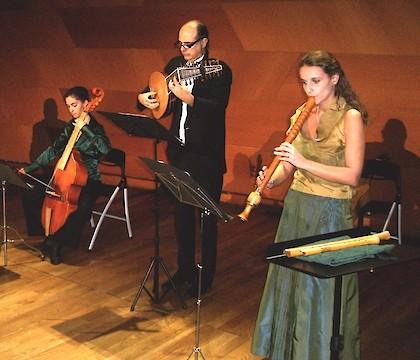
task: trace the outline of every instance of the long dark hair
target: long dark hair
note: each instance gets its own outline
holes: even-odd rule
[[[350,106],[358,110],[361,114],[364,123],[367,124],[368,120],[368,114],[366,110],[359,100],[357,95],[352,88],[339,62],[331,53],[321,50],[315,50],[306,53],[301,59],[299,63],[299,69],[303,66],[317,66],[323,69],[328,76],[338,75],[339,79],[335,88],[335,96],[339,97],[343,97]]]

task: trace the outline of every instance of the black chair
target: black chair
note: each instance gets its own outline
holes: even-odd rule
[[[90,251],[93,247],[104,219],[109,218],[125,222],[129,238],[132,238],[132,232],[128,207],[128,197],[127,182],[125,170],[125,164],[126,154],[122,150],[113,148],[100,163],[101,168],[104,167],[114,167],[119,168],[120,178],[119,183],[116,185],[103,184],[103,192],[101,196],[109,197],[104,208],[101,211],[93,210],[90,221],[92,228],[95,228],[89,246]],[[120,216],[108,213],[110,207],[120,190],[123,190],[122,202],[124,214]],[[95,225],[94,215],[99,216],[99,219]]]
[[[400,244],[402,243],[401,222],[401,177],[400,166],[386,159],[377,158],[372,160],[366,160],[363,167],[362,178],[367,180],[369,184],[369,200],[357,211],[358,217],[358,226],[364,226],[364,218],[378,214],[382,214],[386,216],[385,222],[381,231],[387,231],[395,211],[396,213],[395,220],[397,236],[392,236]],[[375,186],[385,186],[385,182],[394,189],[392,194],[382,190],[379,198],[373,198],[372,194]],[[383,200],[388,197],[393,200]]]

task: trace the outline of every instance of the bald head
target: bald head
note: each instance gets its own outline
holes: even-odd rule
[[[198,37],[203,38],[208,38],[208,30],[206,25],[200,21],[198,20],[191,20],[181,26],[180,32],[183,31],[196,34]]]
[[[178,39],[179,43],[192,44],[194,45],[192,47],[184,46],[180,46],[181,53],[186,61],[193,61],[197,59],[203,55],[207,51],[208,45],[208,31],[206,26],[201,22],[197,20],[191,20],[183,24],[179,31]]]
[[[186,23],[180,28],[180,32],[193,32],[197,33],[197,30],[199,22],[198,20],[191,20]]]

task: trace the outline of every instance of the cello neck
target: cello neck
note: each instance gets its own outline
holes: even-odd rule
[[[57,169],[64,170],[75,144],[78,139],[80,133],[80,129],[75,126],[62,155],[57,163],[54,173]],[[87,116],[89,111],[92,111],[101,103],[104,96],[104,91],[100,88],[93,88],[91,91],[93,97],[84,108],[84,110],[79,118],[84,121]]]
[[[62,155],[58,161],[57,164],[56,169],[64,170],[75,144],[78,139],[81,129],[75,126],[71,135],[64,150]],[[87,116],[87,112],[83,112],[80,118],[84,120]]]

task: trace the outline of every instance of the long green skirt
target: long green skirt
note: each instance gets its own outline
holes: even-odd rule
[[[332,327],[334,292],[334,279],[321,279],[274,264],[270,264],[257,318],[252,344],[252,351],[255,355],[264,356],[271,360],[325,360],[330,358],[330,345],[332,333]],[[289,189],[276,236],[275,242],[292,240],[304,237],[352,228],[351,201],[311,195]],[[341,360],[356,360],[360,358],[358,303],[358,289],[357,274],[343,276],[340,333],[343,337],[344,347],[340,354]]]

